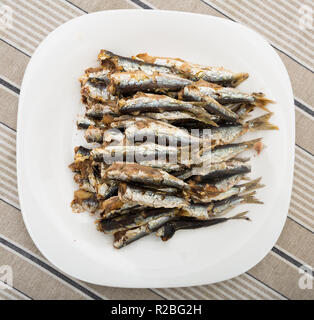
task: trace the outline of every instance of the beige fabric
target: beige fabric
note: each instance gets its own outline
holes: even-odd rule
[[[13,286],[0,291],[0,299],[240,299],[314,299],[314,289],[301,289],[298,284],[300,278],[299,267],[303,265],[314,266],[314,250],[313,231],[314,225],[313,208],[314,163],[313,122],[314,101],[313,88],[314,81],[313,72],[313,29],[300,30],[299,25],[300,14],[299,10],[302,5],[311,6],[311,1],[273,0],[242,0],[238,1],[232,0],[223,1],[219,0],[117,0],[111,1],[95,0],[91,1],[83,0],[0,0],[0,6],[7,5],[13,9],[14,29],[0,31],[0,265],[9,265],[13,268],[14,279]],[[246,273],[233,279],[216,284],[185,288],[149,289],[127,289],[98,286],[85,283],[69,277],[53,266],[41,255],[30,238],[25,228],[19,207],[16,177],[15,150],[16,123],[20,85],[31,55],[42,40],[59,25],[77,16],[93,11],[116,9],[137,9],[146,8],[185,11],[227,17],[247,25],[259,32],[274,46],[286,67],[290,76],[296,101],[296,151],[294,181],[290,208],[284,229],[273,250],[257,265]]]

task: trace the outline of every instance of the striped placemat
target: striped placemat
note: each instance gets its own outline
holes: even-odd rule
[[[314,218],[314,142],[314,108],[313,45],[313,1],[309,0],[179,0],[113,0],[109,1],[97,0],[0,0],[0,217],[0,299],[206,299],[314,299],[313,278],[313,271],[304,275],[302,270],[310,270],[314,265],[314,240],[313,236]],[[278,241],[271,251],[258,265],[239,277],[216,284],[184,288],[152,289],[128,289],[107,287],[88,284],[71,278],[55,268],[40,254],[26,231],[20,211],[16,179],[16,167],[15,150],[17,109],[21,83],[25,69],[35,49],[44,38],[59,25],[77,16],[96,11],[111,9],[139,9],[156,10],[161,9],[193,12],[217,16],[243,23],[259,32],[270,42],[285,64],[291,79],[295,96],[296,126],[295,165],[293,191],[288,217],[283,231]],[[12,286],[5,284],[5,276],[9,277],[12,270],[13,276]]]

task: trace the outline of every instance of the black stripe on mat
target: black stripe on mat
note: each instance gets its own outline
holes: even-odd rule
[[[275,289],[271,287],[262,281],[256,278],[248,272],[246,272],[247,275],[252,278],[261,283],[266,287],[270,289],[278,294],[288,300],[290,300],[290,299]]]
[[[276,47],[275,45],[271,44],[270,44],[272,47],[284,54],[291,59],[300,65],[304,68],[313,73],[314,71],[309,68],[301,63],[301,62],[290,56],[289,54],[282,50]],[[200,1],[213,9],[221,14],[225,17],[232,21],[236,22],[238,22],[221,11],[210,4],[203,0],[200,0]]]
[[[30,58],[32,57],[23,51],[17,48],[13,45],[10,43],[6,41],[1,38],[0,39],[0,40],[10,46],[18,51],[23,54]]]
[[[6,284],[6,283],[1,280],[0,281],[1,282],[11,288],[20,293],[24,296],[30,299],[31,300],[33,300],[33,298],[29,296],[25,293],[18,289],[13,286],[10,286]],[[11,291],[9,290],[8,290],[9,292]]]
[[[303,104],[299,101],[295,99],[294,98],[294,102],[296,106],[297,106],[304,111],[309,114],[313,117],[314,117],[314,111],[309,108]]]
[[[87,15],[88,13],[88,12],[81,8],[76,5],[70,1],[68,0],[63,0],[66,2],[80,10],[86,13]]]
[[[131,0],[133,3],[143,8],[144,9],[154,9],[151,7],[139,0]]]
[[[80,291],[93,299],[98,300],[103,300],[101,297],[95,294],[89,290],[85,288],[68,277],[53,268],[46,263],[17,246],[12,243],[1,237],[0,238],[0,243],[1,243],[7,247],[23,256],[28,259],[37,264],[51,273],[69,284]]]
[[[272,251],[280,256],[291,263],[292,264],[298,268],[300,268],[304,265],[303,264],[293,258],[276,247],[274,247],[273,246]],[[312,271],[312,275],[314,278],[314,271]]]
[[[1,78],[0,79],[0,84],[2,84],[4,86],[17,94],[20,94],[20,89],[13,85]]]

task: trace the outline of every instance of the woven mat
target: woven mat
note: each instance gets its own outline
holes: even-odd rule
[[[0,25],[0,225],[0,277],[8,264],[13,270],[13,285],[4,289],[0,279],[0,299],[214,299],[314,299],[314,289],[309,289],[309,284],[313,283],[313,278],[305,279],[300,270],[314,265],[314,241],[313,237],[314,215],[314,193],[313,189],[314,173],[314,120],[313,33],[313,2],[309,0],[213,0],[209,1],[201,0],[92,0],[0,0],[0,15],[9,10],[13,15],[13,27],[5,29]],[[68,20],[86,13],[109,9],[170,10],[185,11],[212,15],[240,22],[256,30],[268,40],[280,56],[289,72],[295,97],[296,128],[295,163],[293,190],[290,208],[284,229],[278,241],[271,251],[258,265],[239,277],[216,284],[185,288],[152,289],[126,289],[92,285],[71,278],[58,270],[46,260],[36,248],[25,228],[19,206],[16,178],[15,145],[17,112],[20,87],[25,69],[34,51],[41,41],[54,29]]]

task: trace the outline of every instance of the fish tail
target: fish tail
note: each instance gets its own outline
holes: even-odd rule
[[[265,97],[263,93],[254,93],[252,94],[255,99],[254,105],[255,105],[260,108],[268,112],[270,111],[266,108],[266,105],[270,103],[274,103],[274,101],[266,98]]]
[[[277,126],[270,123],[268,121],[273,114],[274,113],[270,112],[266,114],[248,121],[246,123],[247,127],[248,125],[249,130],[255,131],[258,130],[277,130],[279,129]]]
[[[251,219],[245,215],[250,211],[245,211],[228,218],[228,219],[232,220],[241,219],[249,221],[251,221]]]
[[[231,85],[234,87],[238,86],[241,83],[249,77],[249,74],[247,73],[238,73],[234,75]]]
[[[248,194],[243,195],[242,198],[243,199],[242,202],[244,203],[259,204],[263,204],[263,202],[259,200],[254,196],[256,193],[256,191],[254,191]]]
[[[241,193],[243,193],[258,189],[258,188],[262,188],[266,185],[260,184],[261,178],[260,176],[259,178],[258,178],[254,180],[241,185]]]

